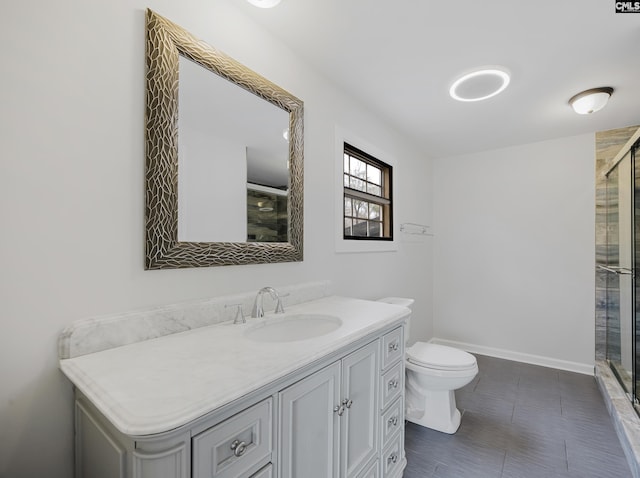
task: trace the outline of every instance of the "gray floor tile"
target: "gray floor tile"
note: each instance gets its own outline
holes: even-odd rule
[[[403,478],[591,478],[627,478],[631,475],[618,439],[594,378],[583,375],[478,355],[479,375],[467,386],[456,392],[458,408],[463,412],[462,425],[456,434],[448,435],[407,422],[405,446],[408,464]]]
[[[472,390],[466,391],[462,393],[470,393],[474,394],[479,393],[492,397],[500,398],[506,400],[516,400],[518,393],[518,383],[517,379],[513,380],[506,380],[506,376],[498,376],[494,377],[488,376],[481,376],[476,385]]]
[[[464,400],[457,400],[458,408],[466,414],[471,414],[481,416],[484,422],[499,423],[512,423],[515,406],[515,401],[508,400],[498,397],[493,397],[482,394],[476,394]]]
[[[592,443],[580,442],[573,440],[567,442],[568,469],[571,474],[583,477],[601,477],[616,478],[614,477],[626,478],[631,476],[630,471],[623,454],[615,453],[613,454],[608,451],[603,451],[600,446],[595,451]],[[603,475],[603,470],[606,470],[607,475]]]

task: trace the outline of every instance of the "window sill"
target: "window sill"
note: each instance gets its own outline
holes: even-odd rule
[[[336,239],[336,253],[359,253],[382,252],[396,252],[398,249],[397,240],[389,241],[378,241],[356,240],[346,240],[341,236]]]

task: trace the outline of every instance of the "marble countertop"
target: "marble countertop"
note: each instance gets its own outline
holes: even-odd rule
[[[132,436],[157,434],[182,426],[294,371],[328,355],[353,342],[409,316],[409,309],[392,304],[335,296],[331,296],[289,307],[284,315],[267,314],[263,319],[247,319],[247,324],[237,325],[228,322],[178,333],[73,358],[60,360],[60,368],[71,381],[105,416],[122,433]],[[294,314],[324,314],[341,318],[342,326],[328,334],[310,339],[290,342],[256,342],[245,337],[243,332],[261,322]]]

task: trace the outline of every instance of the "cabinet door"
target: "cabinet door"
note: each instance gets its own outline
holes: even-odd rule
[[[360,472],[363,467],[375,457],[378,451],[378,393],[379,361],[379,343],[376,341],[352,353],[342,360],[342,404],[345,408],[341,423],[341,477],[351,477]]]
[[[333,478],[338,476],[339,464],[339,415],[334,410],[339,403],[340,397],[339,391],[340,363],[337,362],[283,390],[279,394],[280,430],[279,465],[281,478]]]

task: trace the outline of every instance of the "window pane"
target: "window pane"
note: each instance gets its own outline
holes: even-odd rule
[[[346,216],[353,216],[352,211],[352,199],[348,197],[345,197],[344,200],[344,205],[345,209],[344,214]]]
[[[350,187],[350,175],[349,177],[346,173],[344,176],[344,186],[346,187]]]
[[[351,157],[350,164],[350,175],[358,177],[364,179],[366,178],[366,163],[356,158]]]
[[[381,223],[379,222],[373,222],[373,221],[369,223],[369,235],[372,237],[381,237],[381,230],[382,232]]]
[[[354,177],[350,177],[350,187],[353,189],[366,192],[366,182],[360,179],[358,179]]]
[[[354,216],[360,218],[367,219],[368,217],[368,203],[364,201],[354,199],[352,200],[354,212]]]
[[[381,171],[380,169],[374,166],[370,165],[368,165],[367,170],[367,181],[368,181],[377,185],[381,185],[381,177],[382,179]]]
[[[355,236],[366,237],[367,235],[367,221],[365,220],[354,220],[353,229],[352,235]]]
[[[381,207],[379,204],[375,204],[371,203],[370,205],[369,203],[369,219],[381,221]]]
[[[349,156],[348,154],[344,154],[344,167],[343,171],[346,173],[349,173]]]
[[[352,219],[345,218],[344,221],[344,235],[348,236],[353,235],[352,230]]]
[[[379,186],[368,183],[367,184],[367,191],[370,195],[371,194],[378,196],[382,196],[381,187]]]

